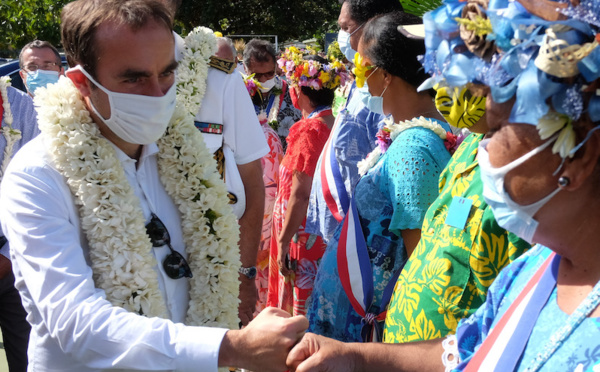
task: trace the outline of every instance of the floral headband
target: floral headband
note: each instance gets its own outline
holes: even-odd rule
[[[348,72],[345,66],[337,60],[328,64],[322,64],[317,61],[311,60],[304,60],[302,51],[295,47],[289,47],[278,61],[278,65],[286,75],[286,76],[291,83],[298,86],[305,86],[317,90],[322,88],[333,89],[345,84],[348,78]]]
[[[600,90],[598,85],[600,76],[600,35],[600,0],[569,0],[561,2],[546,0],[445,0],[443,6],[426,14],[423,18],[426,31],[426,54],[422,60],[425,70],[433,76],[421,88],[430,88],[437,84],[460,88],[470,82],[489,85],[493,100],[500,103],[516,98],[509,120],[513,122],[536,125],[543,140],[559,134],[552,151],[564,157],[573,156],[578,149],[572,123],[580,118],[584,111],[584,96],[590,95],[585,112],[600,127]]]

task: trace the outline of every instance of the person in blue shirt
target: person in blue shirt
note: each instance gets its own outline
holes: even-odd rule
[[[340,223],[348,207],[349,200],[359,178],[357,163],[363,159],[374,149],[377,131],[381,128],[384,115],[371,112],[364,104],[353,85],[346,105],[337,118],[329,140],[320,156],[313,181],[307,214],[306,231],[321,236],[326,242],[330,240],[335,230]],[[340,29],[338,40],[341,50],[349,61],[353,61],[364,25],[369,19],[378,15],[403,9],[398,0],[371,0],[365,1],[343,0],[338,22]]]

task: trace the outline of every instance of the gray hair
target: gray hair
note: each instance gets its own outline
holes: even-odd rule
[[[228,37],[217,37],[217,45],[227,44],[231,49],[234,60],[237,55],[237,51],[232,40]]]
[[[275,64],[277,60],[275,49],[271,43],[265,40],[257,39],[253,39],[247,43],[243,55],[243,61],[245,66],[249,67],[252,60],[262,63],[266,62],[270,62],[272,60]]]

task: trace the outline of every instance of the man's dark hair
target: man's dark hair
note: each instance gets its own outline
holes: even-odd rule
[[[308,97],[310,102],[313,107],[326,106],[332,106],[335,96],[335,90],[323,87],[320,89],[316,90],[306,86],[302,86],[301,89],[302,93]],[[312,60],[321,63],[321,65],[325,65],[329,62],[327,60],[319,56],[313,55],[303,57],[304,60]]]
[[[172,30],[171,13],[162,2],[155,0],[77,0],[66,5],[63,9],[61,17],[62,21],[61,28],[62,42],[68,62],[70,66],[80,65],[95,78],[95,72],[97,61],[95,38],[96,31],[101,24],[111,21],[121,25],[125,25],[136,31],[142,28],[152,20],[164,25],[166,29]]]
[[[276,52],[272,44],[266,40],[256,39],[252,39],[246,44],[243,55],[243,61],[246,66],[250,67],[251,62],[254,61],[261,63],[274,61],[272,62],[276,63]]]
[[[48,48],[52,50],[56,57],[56,62],[61,66],[61,57],[58,50],[48,41],[34,40],[24,46],[21,50],[19,57],[19,66],[21,69],[24,68],[24,64],[23,57],[24,52],[29,49],[39,49]]]
[[[429,76],[424,70],[418,59],[419,56],[425,54],[425,48],[424,41],[419,39],[412,39],[407,37],[398,31],[398,26],[403,25],[417,24],[421,23],[421,18],[413,15],[402,12],[395,12],[387,14],[383,14],[372,19],[365,25],[361,41],[364,46],[364,54],[371,60],[373,65],[380,67],[391,74],[399,77],[416,88],[420,86]]]
[[[350,16],[358,25],[363,24],[372,18],[378,15],[388,13],[395,11],[403,11],[403,8],[399,0],[340,0],[340,4],[348,3]]]

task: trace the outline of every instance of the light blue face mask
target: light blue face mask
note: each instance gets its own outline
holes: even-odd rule
[[[59,81],[59,73],[56,71],[51,71],[39,69],[33,72],[27,72],[26,77],[26,85],[27,89],[32,96],[38,88],[47,86],[49,84],[53,84]]]
[[[385,87],[385,88],[381,94],[381,96],[372,96],[368,88],[368,80],[375,72],[379,67],[376,67],[371,74],[367,78],[363,87],[358,89],[358,92],[363,103],[371,112],[376,113],[381,115],[385,115],[383,107],[383,97],[389,85]]]
[[[338,43],[341,51],[346,57],[349,62],[353,62],[356,52],[351,46],[350,39],[352,35],[362,28],[364,24],[363,24],[358,27],[351,33],[341,30],[338,33]]]
[[[530,243],[533,243],[533,239],[539,223],[533,217],[545,204],[562,189],[558,188],[545,197],[535,203],[523,206],[514,202],[505,189],[505,178],[506,174],[534,156],[538,154],[555,141],[555,136],[535,149],[508,164],[499,168],[492,167],[487,150],[487,146],[490,140],[488,139],[481,141],[478,151],[478,159],[483,187],[483,195],[485,200],[491,208],[495,218],[499,225],[506,230],[515,234]]]

